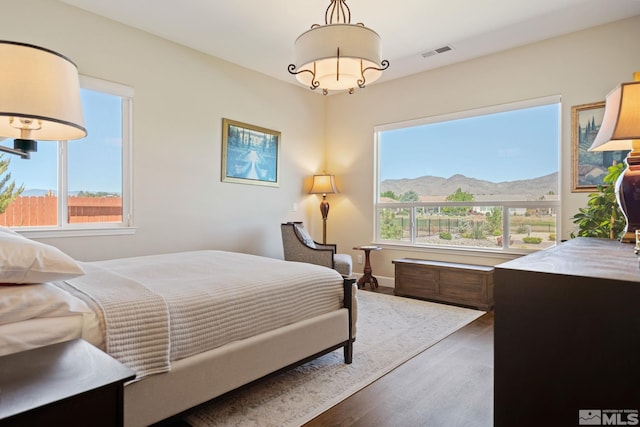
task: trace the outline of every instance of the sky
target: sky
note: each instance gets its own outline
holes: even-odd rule
[[[383,131],[379,134],[380,163],[380,180],[434,176],[448,178],[456,174],[493,182],[500,182],[534,178],[559,171],[559,119],[560,103],[541,106],[407,128]]]
[[[122,133],[121,122],[122,110],[120,97],[88,90],[82,88],[81,93],[85,124],[88,134],[85,138],[68,142],[69,151],[68,156],[68,188],[69,192],[82,191],[121,193],[122,187]],[[23,183],[26,190],[35,189],[56,191],[57,187],[57,143],[53,141],[38,141],[38,151],[31,153],[31,159],[22,159],[17,156],[6,154],[4,158],[9,158],[11,163],[9,168],[12,180],[18,185]],[[13,147],[13,140],[3,140],[1,144]]]

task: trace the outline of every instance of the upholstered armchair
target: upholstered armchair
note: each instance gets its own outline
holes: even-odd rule
[[[290,222],[281,224],[281,228],[285,260],[310,263],[325,266],[334,269],[344,276],[350,276],[352,273],[352,257],[348,254],[338,254],[336,244],[324,244],[316,242],[312,239],[303,227],[302,222]]]

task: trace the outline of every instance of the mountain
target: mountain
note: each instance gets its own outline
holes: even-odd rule
[[[381,182],[381,192],[390,191],[398,195],[412,190],[420,195],[421,199],[439,196],[445,197],[453,193],[459,188],[463,191],[474,195],[475,200],[494,199],[498,196],[508,200],[516,198],[521,199],[524,194],[526,200],[538,200],[543,195],[548,198],[549,194],[558,195],[558,172],[528,180],[507,181],[495,183],[490,181],[476,179],[457,174],[447,178],[427,176],[411,179],[397,179],[385,180]]]

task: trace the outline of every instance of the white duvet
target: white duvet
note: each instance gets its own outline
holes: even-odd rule
[[[338,309],[343,307],[343,278],[334,270],[309,264],[290,262],[245,254],[217,251],[197,251],[86,263],[81,264],[87,275],[56,284],[79,298],[96,312],[104,334],[106,351],[136,371],[139,379],[146,375],[168,371],[172,362],[223,345]]]

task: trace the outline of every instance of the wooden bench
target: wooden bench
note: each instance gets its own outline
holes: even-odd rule
[[[492,310],[493,304],[493,296],[494,282],[493,277],[494,267],[406,258],[392,260],[395,267],[395,295],[416,297],[436,301],[477,308],[486,311]]]

